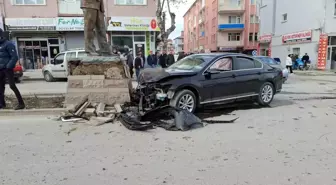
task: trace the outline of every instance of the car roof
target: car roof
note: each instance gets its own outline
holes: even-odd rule
[[[202,53],[194,54],[192,55],[207,56],[212,56],[216,57],[225,56],[242,56],[251,57],[251,56],[239,53],[230,53],[224,52],[221,52],[217,53]]]

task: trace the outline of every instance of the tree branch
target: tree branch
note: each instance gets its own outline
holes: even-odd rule
[[[171,25],[169,29],[168,29],[166,33],[167,37],[167,39],[169,35],[174,31],[176,27],[175,24],[176,24],[175,20],[176,16],[175,13],[171,12],[170,7],[170,0],[167,0],[167,4],[168,10],[171,20]]]

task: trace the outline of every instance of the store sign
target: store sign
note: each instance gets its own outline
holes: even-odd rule
[[[160,31],[159,27],[158,26],[157,21],[155,17],[111,17],[109,21],[108,22],[108,26],[107,30],[110,31]]]
[[[55,31],[56,29],[56,19],[54,18],[6,18],[5,20],[6,30],[9,31]]]
[[[56,30],[61,31],[83,31],[84,29],[84,18],[82,17],[58,17],[56,20]]]
[[[326,34],[321,34],[320,37],[319,42],[318,55],[317,68],[321,70],[327,69],[326,68],[327,51],[328,43],[328,35]]]
[[[301,43],[307,42],[311,42],[312,40],[312,32],[310,29],[309,31],[305,31],[294,33],[283,35],[282,38],[283,44]]]
[[[264,35],[259,37],[259,42],[262,43],[270,43],[272,39],[272,35]]]

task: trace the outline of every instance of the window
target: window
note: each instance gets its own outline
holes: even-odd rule
[[[259,17],[256,15],[250,15],[250,23],[253,24],[259,23]]]
[[[68,60],[72,59],[76,58],[76,52],[67,52],[66,55],[66,61],[70,61]]]
[[[253,41],[253,33],[249,33],[249,41]]]
[[[334,16],[336,16],[336,0],[335,0],[334,5]]]
[[[256,68],[262,68],[262,63],[259,61],[258,60],[254,60],[255,69]]]
[[[63,54],[59,54],[54,60],[54,65],[58,65],[63,63],[64,61],[64,54],[62,53]]]
[[[300,48],[293,48],[293,54],[296,55],[300,56]]]
[[[240,33],[228,33],[228,41],[240,41]]]
[[[254,33],[254,40],[257,41],[258,41],[258,33]]]
[[[257,59],[258,59],[264,63],[271,65],[276,65],[277,63],[274,59],[267,57],[257,57]]]
[[[241,4],[241,0],[230,0],[230,5],[233,6],[240,6]]]
[[[115,4],[118,5],[147,5],[147,0],[115,0]]]
[[[255,60],[249,58],[243,57],[237,57],[234,64],[234,69],[237,70],[251,69],[256,68],[255,64]]]
[[[44,5],[46,4],[45,0],[14,0],[14,4],[17,5]]]
[[[232,58],[223,58],[221,59],[220,59],[213,64],[210,68],[210,70],[223,71],[231,71],[232,69]]]
[[[188,70],[197,72],[202,70],[207,64],[215,58],[215,56],[207,55],[191,55],[182,59],[170,66],[169,67],[168,69],[173,69]]]
[[[241,23],[241,17],[239,16],[229,16],[229,24],[237,24]]]
[[[287,20],[287,13],[283,14],[282,15],[282,22],[286,22]]]
[[[251,5],[255,5],[256,4],[256,0],[251,0]]]
[[[83,58],[87,56],[87,53],[85,52],[78,52],[77,58]]]

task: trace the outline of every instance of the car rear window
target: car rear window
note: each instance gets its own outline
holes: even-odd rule
[[[272,65],[276,65],[277,63],[274,59],[267,57],[257,57],[257,59],[258,59],[264,63]]]

